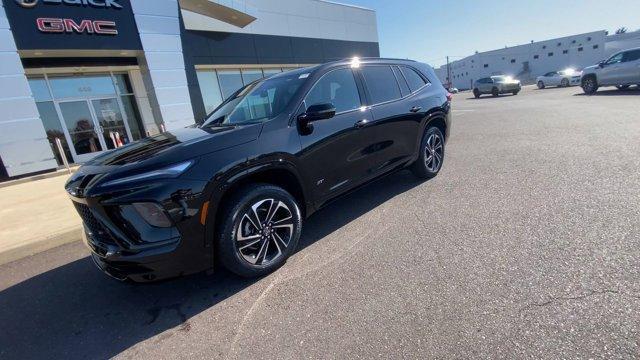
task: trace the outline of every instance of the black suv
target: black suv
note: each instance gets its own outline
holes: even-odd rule
[[[282,73],[247,85],[228,98],[200,125],[157,135],[101,155],[81,167],[65,186],[84,223],[86,243],[98,268],[120,280],[149,281],[213,269],[214,260],[241,276],[259,276],[277,269],[294,252],[300,237],[304,219],[331,200],[392,171],[409,167],[420,179],[436,176],[443,165],[445,144],[450,132],[450,98],[429,65],[406,60],[352,59]]]

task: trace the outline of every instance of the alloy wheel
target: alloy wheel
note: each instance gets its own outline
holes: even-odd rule
[[[288,247],[294,232],[294,221],[292,213],[288,206],[284,202],[274,199],[263,199],[253,204],[243,215],[238,225],[236,233],[236,249],[243,259],[252,265],[265,266],[279,259]]]
[[[433,173],[438,172],[442,164],[444,150],[442,138],[437,134],[431,134],[427,140],[425,148],[425,165],[428,171],[433,172]]]

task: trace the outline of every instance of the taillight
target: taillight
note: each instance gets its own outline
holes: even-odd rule
[[[452,102],[453,96],[451,93],[447,92],[447,93],[446,97],[448,102]]]

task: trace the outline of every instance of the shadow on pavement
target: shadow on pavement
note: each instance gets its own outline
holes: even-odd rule
[[[635,95],[636,96],[640,95],[640,87],[631,88],[626,90],[619,90],[615,88],[604,90],[600,90],[594,94],[589,95],[582,93],[575,94],[574,96],[631,96]]]
[[[476,98],[472,95],[471,97],[466,98],[466,100],[482,100],[495,99],[499,99],[507,97],[521,96],[519,95],[515,95],[508,93],[510,94],[501,94],[498,96],[487,95],[485,94],[479,97],[480,98]]]
[[[0,292],[0,358],[13,359],[60,358],[68,359],[111,358],[140,342],[173,328],[183,331],[189,331],[191,318],[239,292],[261,279],[243,279],[221,270],[213,276],[200,274],[159,283],[141,285],[122,283],[112,280],[95,269],[91,260],[87,257],[38,275]],[[422,183],[406,170],[391,175],[365,187],[325,208],[307,220],[300,245],[300,251],[393,197]]]

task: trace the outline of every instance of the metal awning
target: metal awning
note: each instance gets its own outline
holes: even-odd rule
[[[229,24],[243,28],[255,21],[257,18],[251,15],[231,7],[226,6],[214,1],[208,0],[179,0],[179,2],[181,9],[189,11],[219,20]]]

